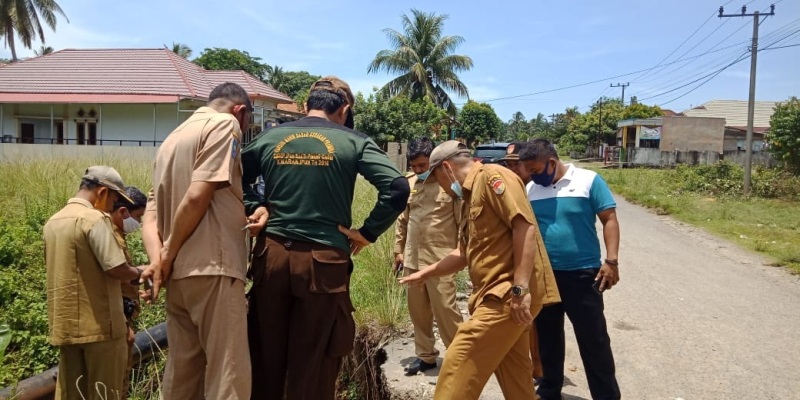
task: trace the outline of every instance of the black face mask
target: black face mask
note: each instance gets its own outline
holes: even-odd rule
[[[348,110],[348,114],[345,121],[344,126],[351,129],[354,129],[354,120],[353,115],[352,108]]]

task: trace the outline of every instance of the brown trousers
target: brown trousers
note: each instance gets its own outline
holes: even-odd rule
[[[55,400],[80,400],[85,399],[92,400],[119,399],[122,395],[123,379],[127,361],[127,345],[125,336],[111,340],[91,343],[60,346],[60,355]]]
[[[469,319],[460,325],[454,341],[447,350],[439,375],[434,395],[434,400],[477,400],[492,373],[496,375],[505,399],[512,400],[523,400],[536,399],[533,382],[531,378],[530,339],[529,326],[520,326],[511,317],[508,299],[499,299],[487,296],[476,308]]]
[[[543,378],[543,369],[538,347],[539,345],[538,334],[535,323],[531,325],[530,334],[530,353],[533,367],[532,368],[532,376],[534,379]]]
[[[456,289],[454,274],[427,279],[423,285],[409,285],[407,289],[407,299],[411,321],[414,327],[415,352],[418,358],[428,363],[435,363],[439,352],[435,347],[435,339],[433,329],[433,324],[435,319],[444,346],[448,347],[454,339],[458,326],[464,320],[456,305]],[[403,270],[406,277],[417,270],[407,268]]]
[[[169,353],[164,373],[162,398],[172,400],[195,400],[199,399],[236,400],[250,399],[251,381],[250,357],[246,342],[247,338],[246,317],[246,301],[244,295],[244,281],[226,276],[193,276],[170,281],[167,293],[167,333],[169,345]]]
[[[256,242],[251,269],[253,286],[249,294],[248,326],[253,372],[253,399],[332,400],[335,396],[337,377],[344,357],[352,352],[355,333],[355,323],[352,316],[353,308],[349,295],[349,284],[351,265],[349,254],[339,249],[324,245],[287,239],[277,236],[260,236]]]

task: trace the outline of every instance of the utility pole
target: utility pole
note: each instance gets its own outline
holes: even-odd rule
[[[596,145],[598,148],[598,154],[600,154],[599,152],[599,148],[602,141],[603,134],[602,123],[602,113],[603,99],[602,97],[598,100],[599,108],[598,107],[599,114],[598,135],[598,141]]]
[[[724,14],[724,9],[721,5],[719,9],[719,18],[753,16],[753,30],[751,50],[751,57],[750,79],[748,109],[748,121],[746,137],[746,152],[744,178],[744,193],[749,194],[751,190],[752,150],[753,131],[756,76],[758,41],[759,27],[761,20],[761,16],[767,17],[775,15],[775,7],[772,3],[769,13],[761,14],[758,10],[751,14],[747,14],[746,6],[742,6],[741,10],[741,14]]]
[[[622,96],[621,98],[623,107],[624,107],[625,93],[625,88],[631,85],[630,84],[629,82],[624,84],[618,83],[616,85],[612,84],[610,84],[610,87],[614,88],[617,87],[621,87],[622,89]]]

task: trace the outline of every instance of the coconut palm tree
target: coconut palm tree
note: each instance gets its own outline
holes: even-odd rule
[[[402,16],[403,32],[388,28],[384,30],[392,48],[379,51],[368,67],[368,73],[384,72],[399,75],[381,88],[382,92],[390,96],[403,95],[416,99],[427,97],[435,104],[444,109],[451,115],[455,115],[456,108],[447,92],[452,92],[461,97],[469,97],[467,86],[460,79],[456,73],[469,70],[473,65],[472,59],[464,55],[452,54],[465,40],[460,36],[442,36],[443,25],[448,16],[422,12],[412,8],[410,18],[407,14]]]
[[[12,61],[17,61],[15,38],[19,40],[25,48],[32,48],[33,41],[37,39],[42,42],[46,42],[42,22],[55,31],[57,20],[57,15],[60,15],[69,22],[64,12],[55,0],[0,0],[0,35],[12,53]]]
[[[54,49],[50,46],[42,45],[39,49],[35,50],[34,51],[34,52],[37,57],[53,53]]]
[[[171,51],[176,54],[183,58],[188,59],[192,54],[192,50],[187,44],[173,42],[172,44]],[[169,47],[165,45],[165,48],[169,48]]]
[[[286,74],[282,67],[276,66],[278,65],[273,66],[267,65],[267,73],[268,77],[266,82],[272,86],[275,89],[279,91],[283,91],[285,85],[287,80]]]

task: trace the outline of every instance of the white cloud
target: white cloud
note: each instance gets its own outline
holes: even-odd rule
[[[56,50],[60,50],[70,48],[80,49],[87,48],[115,48],[119,47],[126,48],[133,47],[142,42],[140,38],[135,37],[101,33],[82,27],[75,23],[69,23],[63,22],[58,24],[56,32],[50,31],[45,33],[46,44]],[[41,46],[41,42],[35,42],[32,49],[24,49],[18,40],[16,43],[17,54],[19,58],[31,57],[35,55],[33,50],[37,49]],[[11,54],[10,49],[4,48],[0,50],[0,57],[5,58],[10,58]]]
[[[472,100],[478,101],[478,102],[490,100],[497,98],[502,97],[502,93],[493,87],[489,86],[481,85],[471,85],[467,83],[466,84],[469,90],[470,98]]]

